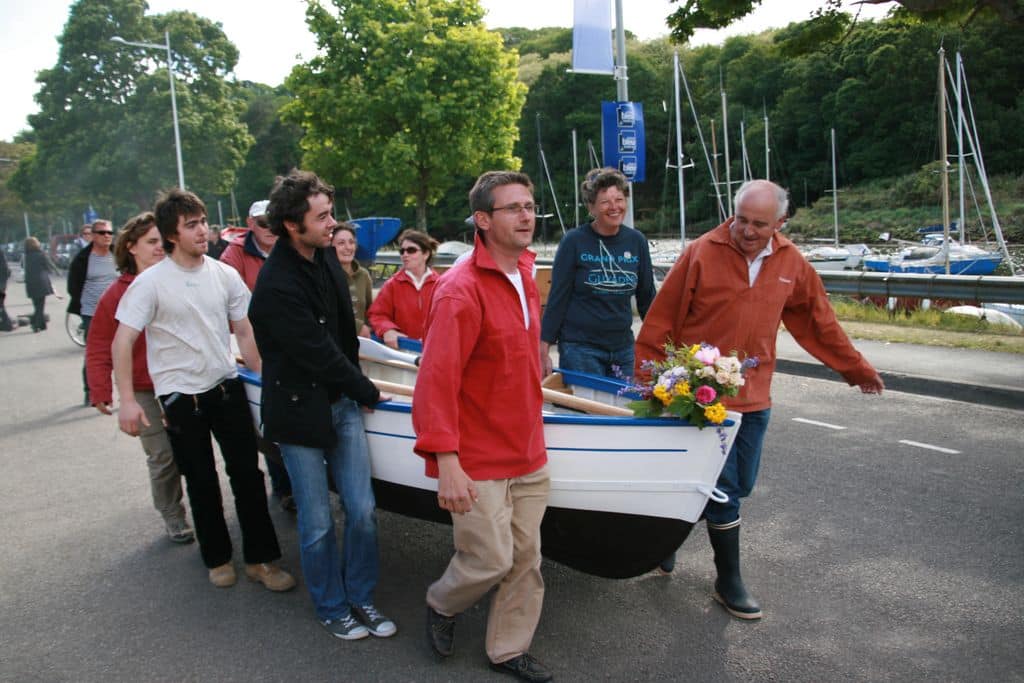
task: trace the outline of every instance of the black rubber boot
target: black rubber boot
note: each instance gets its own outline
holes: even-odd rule
[[[760,606],[748,592],[743,584],[740,572],[739,551],[739,522],[727,528],[716,528],[708,523],[709,538],[714,551],[714,560],[718,576],[715,583],[715,592],[713,596],[730,614],[738,618],[748,620],[759,619],[763,616]]]

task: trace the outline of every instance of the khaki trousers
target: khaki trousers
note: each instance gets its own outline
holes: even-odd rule
[[[479,496],[470,513],[452,515],[455,553],[442,577],[430,586],[427,593],[427,605],[445,615],[454,616],[468,609],[497,584],[497,590],[492,598],[487,625],[486,652],[491,662],[500,663],[528,651],[542,611],[544,585],[540,570],[541,558],[540,526],[547,503],[550,486],[547,466],[535,472],[518,478],[475,482]]]
[[[164,427],[162,410],[152,391],[136,391],[135,396],[150,423],[140,434],[140,440],[147,459],[153,503],[155,508],[166,522],[185,519],[185,510],[182,504],[182,495],[181,477],[174,461],[170,442]]]

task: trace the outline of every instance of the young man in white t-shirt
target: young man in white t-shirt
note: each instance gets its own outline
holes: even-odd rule
[[[159,199],[153,209],[168,258],[140,274],[123,296],[117,310],[118,327],[112,347],[115,377],[121,403],[118,415],[121,430],[134,437],[148,421],[133,392],[131,348],[141,331],[146,330],[148,368],[163,410],[176,464],[185,478],[198,542],[212,584],[221,588],[233,585],[237,578],[231,561],[232,547],[224,517],[211,437],[216,437],[226,464],[242,534],[246,576],[276,592],[292,589],[295,579],[272,563],[281,555],[267,505],[263,475],[258,466],[256,440],[245,394],[230,346],[230,335],[234,331],[244,362],[257,373],[262,365],[247,315],[250,293],[235,270],[206,256],[208,232],[205,204],[193,193],[174,188]]]

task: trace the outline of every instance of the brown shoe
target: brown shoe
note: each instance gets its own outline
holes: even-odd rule
[[[229,562],[209,570],[209,580],[215,587],[226,588],[232,586],[236,583],[237,577],[235,570],[232,564]]]
[[[268,590],[279,592],[287,591],[293,588],[296,584],[294,578],[289,574],[275,565],[268,563],[262,563],[258,564],[246,564],[245,573],[249,580],[262,583]]]

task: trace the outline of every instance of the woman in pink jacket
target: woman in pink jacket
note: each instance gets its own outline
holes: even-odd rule
[[[118,234],[114,247],[114,261],[121,275],[101,296],[93,317],[86,347],[86,370],[91,402],[102,414],[111,415],[112,387],[111,376],[113,368],[111,346],[118,324],[115,316],[119,302],[131,283],[140,272],[162,260],[164,256],[162,239],[151,212],[146,212],[129,220]],[[133,383],[137,399],[145,411],[149,424],[139,435],[147,460],[154,506],[163,518],[168,536],[175,543],[188,543],[194,540],[194,531],[186,521],[182,498],[181,476],[174,462],[170,443],[164,428],[161,409],[154,393],[154,386],[148,372],[144,332],[138,338],[133,348]]]
[[[398,240],[403,268],[385,283],[367,312],[370,327],[389,347],[398,348],[398,337],[423,339],[424,325],[434,288],[439,277],[429,266],[439,243],[424,232],[408,229],[400,234]]]

